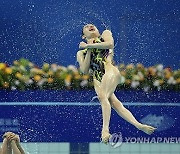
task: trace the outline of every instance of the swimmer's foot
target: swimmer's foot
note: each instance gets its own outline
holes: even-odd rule
[[[150,135],[158,128],[155,128],[151,126],[143,124],[142,124],[137,128],[140,130],[144,132],[149,135]]]
[[[111,138],[111,134],[108,132],[110,131],[102,130],[101,135],[101,142],[105,143],[106,145],[109,141],[110,136]]]

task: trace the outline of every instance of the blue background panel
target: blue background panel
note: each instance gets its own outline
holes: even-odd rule
[[[14,90],[16,91],[6,90],[0,90],[0,102],[90,102],[95,95],[96,97],[96,94],[94,90],[32,90],[22,91]],[[176,103],[180,102],[180,96],[178,91],[153,91],[145,92],[141,90],[117,90],[119,91],[115,91],[116,96],[123,102],[158,102],[165,103],[172,102]],[[99,101],[96,98],[95,101]]]
[[[1,105],[0,108],[0,130],[2,134],[5,129],[11,130],[12,129],[19,133],[23,142],[99,142],[102,124],[101,106],[97,102],[85,103],[72,103],[68,105],[62,102],[53,105],[52,101],[50,106],[49,103],[43,102],[39,105],[23,105],[27,102],[21,102],[21,105]],[[137,119],[144,123],[153,125],[158,128],[154,134],[150,136],[140,131],[117,115],[117,114],[113,109],[110,124],[110,129],[111,133],[117,133],[121,132],[124,140],[126,136],[127,137],[156,137],[154,138],[163,137],[180,137],[179,128],[180,130],[180,115],[179,111],[180,107],[176,104],[175,106],[168,106],[161,104],[152,103],[149,106],[145,103],[140,102],[133,105],[130,103],[126,104],[126,106],[134,115]]]

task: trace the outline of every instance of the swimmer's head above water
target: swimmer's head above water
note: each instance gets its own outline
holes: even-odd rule
[[[82,34],[83,32],[82,38],[85,39],[89,39],[99,37],[100,35],[99,31],[95,25],[91,24],[87,24],[83,27]]]

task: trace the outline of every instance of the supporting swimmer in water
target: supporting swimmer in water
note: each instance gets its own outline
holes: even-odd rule
[[[101,104],[103,120],[103,125],[101,135],[102,142],[107,143],[111,135],[109,132],[109,125],[111,113],[111,107],[115,109],[120,116],[133,125],[138,129],[150,135],[154,132],[156,128],[148,125],[142,124],[138,122],[129,110],[125,108],[121,102],[117,98],[114,93],[117,86],[119,84],[120,74],[119,70],[112,64],[113,58],[113,54],[114,42],[113,37],[111,31],[107,30],[103,30],[102,36],[96,27],[92,24],[88,24],[83,27],[83,34],[82,38],[88,42],[86,43],[81,41],[78,48],[83,49],[77,52],[77,60],[80,66],[80,70],[85,74],[89,73],[93,75],[94,87],[97,94],[99,100]]]
[[[0,150],[0,154],[25,154],[25,152],[23,148],[20,143],[20,140],[19,135],[16,134],[12,132],[7,132],[1,137],[3,138],[3,142],[1,147]]]

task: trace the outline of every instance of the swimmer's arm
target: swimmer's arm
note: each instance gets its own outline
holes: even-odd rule
[[[17,148],[18,148],[21,153],[21,154],[25,154],[25,152],[21,145],[19,144],[21,143],[16,141]]]
[[[102,37],[104,40],[104,42],[99,43],[87,44],[87,48],[91,48],[106,49],[113,49],[114,47],[114,42],[111,31],[107,30],[106,30],[102,33]]]
[[[87,50],[87,52],[85,58],[84,57],[83,50],[81,50],[77,52],[77,60],[80,66],[80,69],[82,73],[87,74],[88,74],[89,69],[90,65],[91,51],[92,50]]]
[[[1,151],[1,154],[12,154],[12,149],[10,144],[7,139],[8,138],[4,138]]]
[[[18,148],[16,144],[16,141],[12,140],[11,142],[11,146],[13,150],[13,154],[22,154]]]
[[[25,154],[25,152],[21,146],[20,142],[20,138],[19,135],[16,134],[13,138],[10,139],[11,142],[13,142],[12,145],[13,143],[14,147],[16,150],[17,152],[17,147],[20,153],[21,154]],[[15,142],[16,145],[14,145],[14,143]]]

